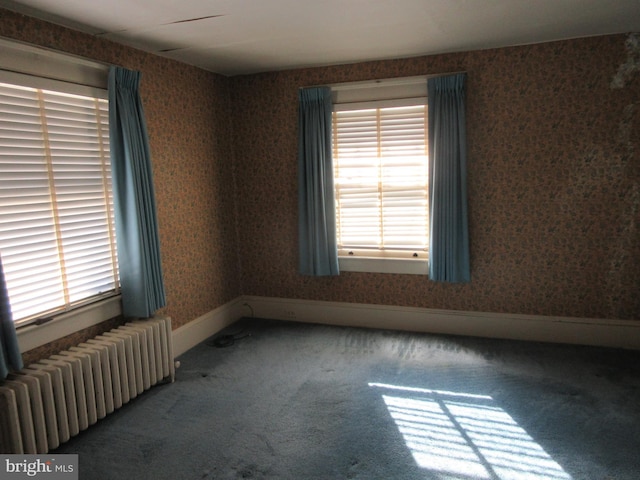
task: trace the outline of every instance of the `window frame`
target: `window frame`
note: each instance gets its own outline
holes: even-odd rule
[[[119,287],[108,136],[108,100],[105,92],[89,89],[81,95],[73,84],[70,88],[60,82],[40,88],[31,85],[39,82],[21,76],[15,81],[0,80],[0,92],[6,100],[7,137],[0,150],[3,155],[2,168],[15,182],[4,179],[3,203],[8,207],[2,213],[3,246],[4,271],[10,296],[13,300],[14,322],[17,327],[34,323],[119,293]],[[39,293],[34,295],[34,286]]]
[[[334,108],[334,117],[336,111],[405,106],[421,104],[427,106],[427,76],[422,76],[408,77],[331,85]],[[417,251],[417,258],[412,250],[398,251],[387,251],[351,248],[338,250],[339,269],[343,271],[428,275],[428,248]],[[425,110],[425,154],[428,140],[427,114]],[[332,146],[335,152],[335,138],[332,138]],[[340,219],[336,218],[337,224]]]
[[[50,49],[5,38],[0,38],[0,81],[14,84],[101,98],[107,98],[107,90],[109,65],[104,63]],[[78,331],[122,315],[121,296],[117,290],[115,293],[95,297],[89,302],[82,302],[67,311],[62,311],[36,322],[25,325],[16,325],[17,334],[21,351],[25,352]]]

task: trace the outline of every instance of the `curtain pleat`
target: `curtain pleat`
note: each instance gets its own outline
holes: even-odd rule
[[[140,73],[117,67],[111,67],[109,74],[109,100],[110,144],[113,178],[114,204],[118,257],[124,316],[143,318],[152,316],[156,310],[166,305],[160,254],[158,228],[149,143],[143,108],[139,93]]]
[[[299,270],[301,274],[315,276],[339,275],[337,248],[334,189],[331,136],[331,121],[332,113],[331,90],[327,87],[300,89],[299,96],[299,156],[298,160],[299,190]]]
[[[23,367],[23,363],[17,338],[15,327],[12,316],[2,263],[0,258],[0,381],[6,378],[8,374],[11,370],[19,370]]]
[[[457,74],[449,76],[428,79],[429,180],[430,210],[430,224],[429,275],[431,280],[436,281],[458,283],[470,281],[470,269],[467,200],[467,168],[465,102],[466,74]]]

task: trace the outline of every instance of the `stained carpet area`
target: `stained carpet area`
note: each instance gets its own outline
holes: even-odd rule
[[[79,453],[80,479],[342,479],[509,480],[532,479],[561,480],[628,480],[640,478],[640,352],[571,346],[441,336],[291,323],[245,318],[182,355],[176,383],[155,387],[59,448],[57,453]]]

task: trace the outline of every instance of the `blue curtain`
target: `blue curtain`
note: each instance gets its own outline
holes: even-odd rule
[[[299,270],[301,274],[314,276],[339,275],[336,235],[336,226],[331,136],[332,112],[331,91],[329,87],[319,87],[299,90],[299,151],[298,155],[299,215]]]
[[[430,205],[430,226],[429,275],[431,280],[456,283],[470,281],[469,241],[468,237],[466,145],[465,100],[465,73],[428,79],[429,183]]]
[[[109,73],[109,106],[110,140],[118,255],[124,317],[144,318],[152,316],[156,310],[166,305],[161,264],[158,232],[150,153],[146,124],[141,100],[139,94],[140,73],[117,67],[111,67]]]
[[[22,368],[23,364],[12,316],[2,263],[0,258],[0,381],[6,378],[10,370],[18,370]]]

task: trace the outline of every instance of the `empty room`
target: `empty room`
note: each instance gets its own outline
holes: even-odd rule
[[[637,0],[297,0],[205,0],[161,1],[0,0],[0,399],[0,478],[163,479],[219,479],[632,480],[640,473],[640,6]]]

